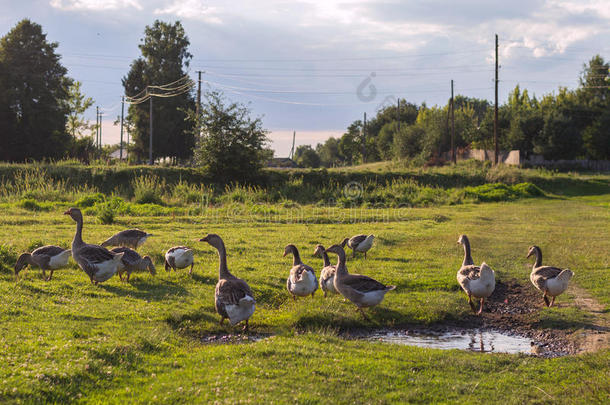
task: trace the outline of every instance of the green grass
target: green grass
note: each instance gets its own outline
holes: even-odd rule
[[[148,204],[138,204],[104,196],[103,203],[114,207],[114,224],[102,225],[95,216],[98,204],[81,201],[85,211],[84,240],[97,244],[118,230],[136,226],[154,234],[139,251],[151,256],[159,269],[165,249],[182,243],[195,249],[196,263],[193,278],[184,270],[170,274],[161,269],[155,278],[146,273],[132,274],[132,283],[121,283],[117,277],[94,287],[72,261],[69,269],[57,271],[51,282],[43,282],[37,269],[21,272],[23,279],[16,285],[11,270],[18,253],[43,243],[69,246],[76,225],[62,212],[71,203],[56,201],[48,211],[27,209],[11,203],[0,204],[0,362],[0,401],[51,402],[184,402],[382,403],[401,402],[494,402],[501,398],[508,403],[601,403],[610,400],[610,352],[548,360],[516,355],[493,355],[432,350],[339,339],[336,332],[359,328],[394,327],[413,324],[424,325],[467,317],[470,309],[454,278],[463,256],[456,240],[462,232],[471,238],[474,261],[490,263],[500,280],[516,278],[529,288],[531,261],[525,258],[529,245],[536,244],[543,249],[545,263],[574,269],[574,281],[610,309],[608,282],[610,239],[610,194],[555,198],[533,198],[508,202],[417,208],[345,208],[283,203],[258,205],[240,201],[242,189],[233,187],[223,205],[172,208]],[[346,236],[366,232],[378,236],[368,259],[348,260],[348,268],[397,286],[378,307],[369,311],[372,321],[364,321],[352,306],[335,296],[325,300],[322,295],[293,302],[284,286],[292,262],[282,255],[285,244],[296,243],[305,262],[319,270],[322,260],[312,257],[315,244],[331,245]],[[233,328],[219,325],[213,302],[218,265],[216,252],[208,245],[196,241],[210,231],[221,235],[227,244],[229,269],[250,283],[258,303],[251,325],[254,332],[277,336],[254,343],[222,345],[202,343],[205,337],[233,332]],[[543,309],[537,314],[539,326],[576,330],[588,326],[591,316],[568,305],[573,299],[564,293],[557,308]],[[143,215],[132,214],[130,210],[143,210]]]

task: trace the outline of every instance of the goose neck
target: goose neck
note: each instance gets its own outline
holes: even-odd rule
[[[324,250],[322,254],[323,258],[323,263],[324,267],[326,267],[330,266],[330,260],[327,253]]]
[[[293,266],[296,266],[302,264],[301,258],[297,248],[296,247],[292,247],[293,259]]]
[[[534,251],[536,259],[534,264],[534,268],[536,268],[542,266],[542,254],[540,249],[538,248],[534,249]]]
[[[80,246],[84,244],[82,237],[83,220],[82,217],[80,217],[76,219],[76,224],[77,224],[76,228],[76,232],[72,243],[73,246]]]
[[[219,246],[217,247],[219,258],[219,277],[220,279],[224,279],[231,278],[232,276],[228,269],[227,264],[226,250],[223,242],[220,242]]]
[[[469,240],[466,238],[463,239],[464,253],[463,266],[467,265],[471,265],[474,264],[471,254],[471,250]]]

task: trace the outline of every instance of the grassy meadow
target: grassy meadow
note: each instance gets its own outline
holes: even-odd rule
[[[603,317],[610,312],[610,175],[515,171],[513,181],[443,187],[417,183],[417,187],[457,198],[390,204],[409,194],[404,186],[359,185],[356,204],[343,204],[335,197],[334,204],[300,203],[285,196],[266,202],[270,189],[234,186],[220,191],[195,184],[159,185],[159,179],[140,178],[131,191],[103,193],[93,184],[81,187],[52,180],[22,188],[5,177],[0,199],[0,402],[177,403],[294,403],[497,402],[500,398],[507,403],[607,403],[610,399],[610,350],[546,360],[532,356],[446,351],[344,339],[341,335],[352,330],[434,324],[470,317],[470,308],[454,277],[464,254],[456,239],[463,232],[470,237],[475,262],[487,261],[499,280],[516,279],[530,289],[529,274],[534,259],[525,259],[530,244],[541,246],[545,263],[570,268],[577,274],[572,281],[604,306]],[[116,277],[94,287],[72,260],[68,268],[56,271],[51,282],[44,282],[38,269],[25,270],[16,284],[11,270],[18,254],[44,244],[70,245],[76,226],[63,210],[77,204],[85,211],[84,241],[97,244],[119,230],[135,226],[154,234],[138,251],[151,256],[157,267],[157,276],[136,272],[126,284]],[[292,258],[282,257],[285,244],[296,243],[304,262],[319,270],[323,263],[312,254],[317,242],[328,246],[357,233],[374,233],[377,241],[367,257],[348,258],[348,269],[397,286],[378,307],[368,310],[371,321],[364,320],[352,305],[335,296],[292,300],[285,287]],[[219,327],[213,299],[219,261],[212,247],[197,240],[210,231],[224,237],[230,271],[249,282],[258,304],[251,321],[250,339],[226,324]],[[557,308],[540,308],[538,327],[552,326],[577,333],[591,324],[591,314],[575,307],[573,291],[559,296]],[[188,269],[169,273],[163,269],[163,255],[169,246],[186,245],[195,249],[195,274],[188,276]],[[491,187],[494,198],[468,197],[468,187]],[[454,176],[447,168],[421,173],[422,177]],[[381,205],[366,202],[371,193],[380,195],[387,194]],[[225,345],[209,338],[232,334]],[[323,192],[341,194],[344,184]],[[413,197],[428,192],[415,189]]]

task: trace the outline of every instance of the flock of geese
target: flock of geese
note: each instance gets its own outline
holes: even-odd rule
[[[138,270],[148,270],[153,276],[157,272],[150,257],[138,254],[136,250],[151,235],[135,228],[119,232],[99,245],[85,243],[82,238],[83,216],[79,208],[70,208],[64,214],[69,215],[76,223],[76,230],[70,251],[57,246],[43,246],[31,252],[20,255],[15,265],[15,277],[17,281],[20,271],[28,265],[41,267],[44,280],[51,280],[54,270],[65,267],[71,255],[78,265],[89,277],[92,285],[106,281],[118,273],[121,281],[128,281],[132,272]],[[329,294],[340,294],[355,305],[363,316],[368,319],[363,309],[377,305],[382,301],[386,293],[397,288],[392,285],[386,285],[368,276],[349,273],[346,266],[345,246],[351,248],[353,258],[358,251],[365,254],[373,245],[374,235],[358,235],[326,248],[318,243],[313,254],[323,259],[319,281],[313,268],[303,263],[297,247],[291,243],[285,247],[284,256],[292,254],[293,262],[287,281],[287,289],[294,299],[314,295],[319,286],[325,297]],[[248,329],[248,321],[254,312],[256,302],[248,283],[234,275],[228,270],[226,250],[222,237],[215,234],[209,234],[199,240],[207,243],[216,249],[219,257],[219,279],[215,289],[215,309],[221,317],[220,324],[227,318],[232,326],[245,321],[244,331]],[[466,294],[472,311],[481,315],[486,297],[490,297],[495,288],[495,272],[484,262],[477,267],[472,259],[470,244],[466,235],[461,235],[457,241],[464,249],[463,263],[457,274],[457,281]],[[572,270],[542,265],[542,253],[539,247],[531,246],[526,257],[534,255],[536,259],[530,277],[532,284],[543,293],[543,300],[547,306],[552,306],[556,297],[565,291],[573,275]],[[177,246],[169,249],[165,255],[165,267],[167,271],[191,267],[188,274],[192,273],[194,262],[193,250],[185,246]],[[328,253],[338,255],[337,265],[331,265]],[[477,310],[472,298],[481,300]],[[118,246],[109,251],[106,246]]]

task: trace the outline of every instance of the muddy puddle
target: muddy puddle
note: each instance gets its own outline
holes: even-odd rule
[[[396,344],[408,345],[428,348],[443,349],[455,349],[479,352],[496,353],[506,353],[515,354],[519,353],[532,354],[532,339],[517,335],[513,335],[498,331],[491,330],[454,328],[443,331],[378,331],[360,338],[371,341],[378,341]]]

